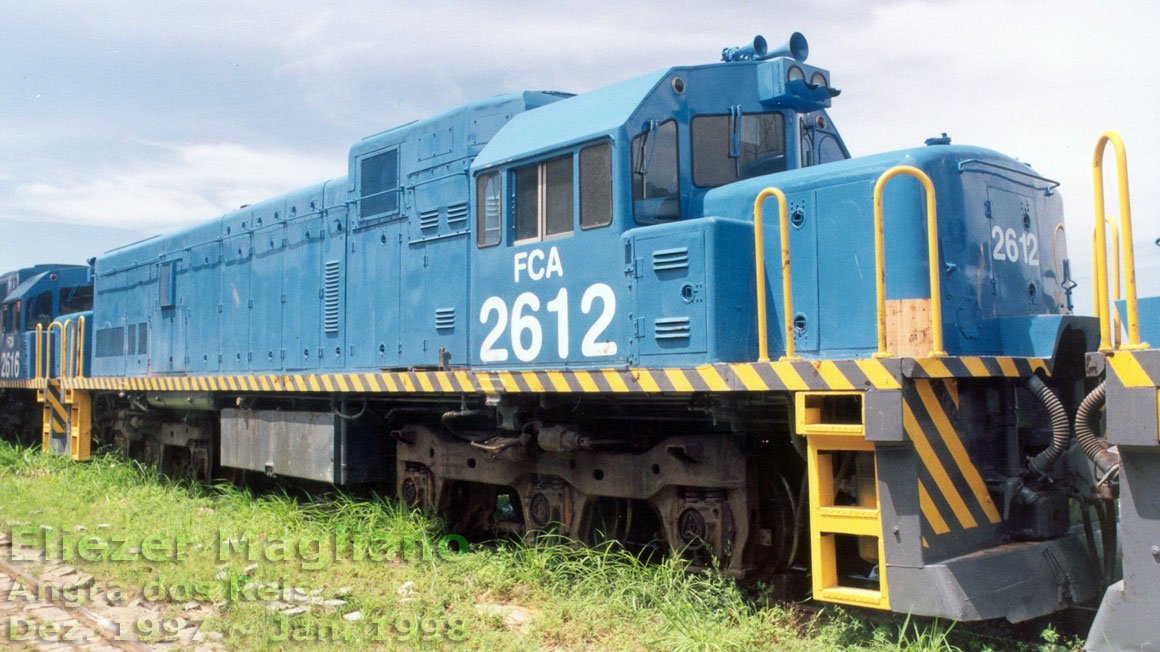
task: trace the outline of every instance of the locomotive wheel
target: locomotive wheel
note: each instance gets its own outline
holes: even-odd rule
[[[444,521],[450,533],[456,534],[469,538],[479,538],[487,532],[490,518],[496,507],[497,490],[494,486],[461,481],[453,481],[443,492],[439,514]]]
[[[795,539],[797,535],[796,510],[794,496],[788,479],[782,473],[776,473],[761,488],[760,523],[755,524],[752,548],[754,552],[753,566],[756,570],[746,579],[751,582],[768,582],[776,576],[786,572],[796,555],[795,546]]]

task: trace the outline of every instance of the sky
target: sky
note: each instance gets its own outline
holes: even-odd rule
[[[232,209],[346,173],[348,147],[361,137],[483,97],[525,88],[585,92],[667,66],[714,62],[723,47],[743,44],[759,32],[776,45],[798,30],[810,40],[810,63],[831,70],[833,85],[843,90],[830,112],[853,156],[921,145],[925,138],[947,132],[956,143],[990,147],[1028,162],[1042,175],[1060,181],[1079,313],[1091,313],[1092,150],[1101,131],[1116,129],[1127,143],[1140,296],[1160,292],[1160,125],[1160,2],[1000,2],[995,0],[779,2],[663,2],[503,3],[319,1],[74,2],[2,0],[0,51],[0,268],[8,270],[40,262],[81,262],[110,248],[209,219]],[[1107,173],[1108,214],[1119,215],[1113,175]]]

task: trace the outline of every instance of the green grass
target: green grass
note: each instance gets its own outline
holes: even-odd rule
[[[68,562],[96,576],[138,590],[151,586],[203,588],[205,602],[218,604],[206,628],[223,633],[230,650],[275,650],[294,645],[271,640],[278,627],[272,611],[229,589],[254,581],[317,591],[320,598],[347,601],[333,610],[318,606],[286,622],[334,628],[353,640],[302,644],[300,649],[387,649],[683,651],[826,650],[977,652],[991,649],[983,641],[950,642],[951,626],[931,621],[866,620],[833,608],[816,615],[744,594],[734,582],[717,574],[688,572],[677,558],[647,563],[613,545],[586,548],[557,543],[528,546],[508,541],[474,546],[464,554],[400,555],[398,541],[438,541],[445,534],[439,522],[386,499],[356,499],[339,494],[327,500],[303,501],[286,494],[258,494],[229,485],[195,486],[173,482],[135,463],[104,453],[81,465],[0,442],[0,524],[52,528],[52,532],[127,538],[130,546],[151,535],[188,542],[184,559]],[[305,556],[271,547],[273,559],[219,558],[219,535],[238,536],[247,531],[258,540],[306,542]],[[504,625],[504,606],[520,608],[531,616],[523,626]],[[395,553],[378,562],[367,559],[384,540]],[[429,640],[401,640],[413,628],[438,632]],[[349,623],[341,615],[358,610],[364,619]],[[315,558],[315,541],[323,563],[303,563]],[[329,540],[340,533],[337,549]]]

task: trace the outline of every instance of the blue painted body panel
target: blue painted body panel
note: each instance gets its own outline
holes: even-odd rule
[[[1022,164],[988,149],[937,145],[864,157],[737,182],[708,192],[703,209],[706,214],[752,220],[752,200],[763,187],[776,186],[785,191],[791,212],[800,211],[803,223],[790,229],[795,314],[805,316],[805,330],[798,333],[797,349],[810,357],[863,357],[876,347],[872,190],[878,175],[895,165],[912,165],[925,171],[934,181],[938,214],[945,350],[956,355],[1017,355],[1003,348],[999,319],[1064,313],[1063,290],[1056,271],[1068,255],[1062,237],[1054,258],[1050,244],[1057,225],[1063,223],[1060,195],[1023,186]],[[924,197],[919,182],[904,177],[889,183],[884,193],[886,299],[919,299],[929,297]],[[776,201],[770,200],[765,209],[766,270],[771,344],[782,329],[781,279]],[[959,164],[972,159],[1021,171],[981,174]],[[1023,350],[1053,350],[1055,339],[1022,346]],[[1016,260],[1007,257],[1007,230],[1013,231]],[[727,254],[743,258],[748,254],[742,247]],[[995,228],[1004,231],[1002,243],[995,236]],[[1036,254],[1028,264],[1026,254]]]
[[[1061,201],[1028,167],[988,149],[941,145],[850,159],[827,113],[829,89],[785,80],[792,65],[829,77],[829,72],[785,59],[667,69],[581,95],[529,91],[490,98],[368,137],[350,148],[348,175],[229,213],[205,224],[110,252],[96,261],[96,331],[94,375],[193,374],[422,367],[443,364],[484,368],[592,368],[687,365],[755,359],[757,344],[751,203],[762,187],[779,186],[800,218],[790,233],[798,352],[810,358],[866,357],[875,347],[872,187],[879,174],[896,164],[925,169],[937,187],[945,347],[951,354],[1039,355],[1053,349],[1064,323],[1088,331],[1090,322],[1065,319],[1058,269],[1068,254],[1061,238],[1053,258],[1052,237],[1062,220]],[[568,234],[515,241],[513,171],[571,156],[574,188],[580,188],[579,150],[605,142],[611,154],[611,222],[594,228],[580,228],[580,191],[572,197],[573,228]],[[786,170],[710,188],[693,185],[691,118],[701,115],[737,115],[781,113],[786,141],[777,161]],[[886,189],[887,299],[917,299],[929,296],[922,188],[911,179],[899,179]],[[660,220],[634,205],[632,138],[671,118],[677,125],[678,216]],[[776,205],[766,210],[766,277],[771,353],[784,349]],[[477,246],[476,178],[501,172],[499,242]]]
[[[1139,321],[1140,341],[1150,344],[1152,348],[1160,347],[1160,295],[1151,297],[1140,297],[1137,301],[1137,308]],[[1126,301],[1120,300],[1115,302],[1116,308],[1126,333],[1127,316],[1126,311]],[[1126,334],[1122,338],[1122,342],[1127,342]]]

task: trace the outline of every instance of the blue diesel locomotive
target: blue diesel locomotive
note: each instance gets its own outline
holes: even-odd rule
[[[1023,620],[1092,600],[1114,579],[1094,559],[1112,559],[1119,458],[1101,439],[1072,437],[1072,415],[1104,374],[1100,319],[1075,316],[1059,185],[1011,157],[937,137],[916,148],[852,159],[827,110],[838,93],[827,70],[806,64],[807,42],[797,33],[772,52],[762,40],[724,51],[722,63],[670,68],[584,94],[527,91],[481,100],[365,138],[350,148],[348,175],[100,255],[91,267],[24,270],[4,301],[4,355],[19,349],[23,364],[3,367],[5,406],[44,403],[35,427],[46,447],[86,458],[91,434],[192,480],[231,470],[338,484],[391,482],[404,502],[442,514],[458,533],[558,531],[585,542],[608,536],[632,545],[661,545],[702,565],[716,559],[731,575],[786,583],[807,574],[821,601],[967,620]],[[44,316],[28,307],[52,290]]]

